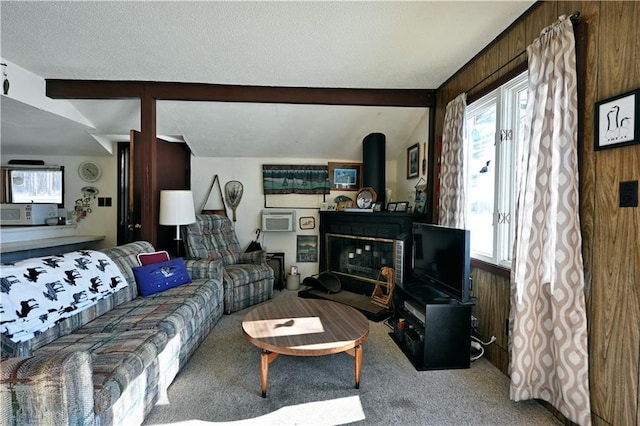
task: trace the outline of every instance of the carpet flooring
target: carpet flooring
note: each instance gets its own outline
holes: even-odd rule
[[[337,425],[341,424],[382,425],[549,425],[561,424],[551,414],[535,401],[512,402],[509,398],[509,379],[485,359],[474,361],[469,369],[417,372],[388,335],[389,327],[383,322],[370,322],[370,334],[365,344],[360,390],[354,388],[354,363],[352,357],[344,353],[318,357],[279,356],[269,367],[268,394],[264,400],[260,395],[260,350],[242,337],[241,323],[249,308],[222,318],[170,386],[167,400],[160,402],[145,419],[145,425],[183,424],[264,425]],[[296,296],[295,292],[284,290],[275,292],[274,301]]]

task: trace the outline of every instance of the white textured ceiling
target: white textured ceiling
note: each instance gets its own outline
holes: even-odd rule
[[[315,87],[436,89],[530,6],[534,1],[358,2],[211,2],[157,1],[76,2],[1,2],[1,57],[44,78],[99,80],[132,80],[194,82],[242,85]],[[211,156],[289,157],[323,157],[359,160],[361,141],[368,133],[381,131],[387,135],[387,155],[396,155],[393,147],[405,144],[424,115],[425,109],[228,103],[160,102],[158,108],[158,134],[183,136],[196,155]],[[96,127],[77,126],[41,111],[29,112],[2,99],[2,152],[17,154],[49,149],[54,143],[69,155],[109,155],[90,133],[100,135],[128,134],[130,128],[139,129],[139,104],[133,101],[71,101],[74,106]],[[60,135],[52,135],[59,124]]]

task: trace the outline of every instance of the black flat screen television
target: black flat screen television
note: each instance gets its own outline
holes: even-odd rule
[[[471,282],[470,273],[470,232],[467,230],[451,228],[432,224],[413,222],[413,248],[412,265],[413,275],[415,279],[445,293],[458,301],[465,303],[470,301]]]

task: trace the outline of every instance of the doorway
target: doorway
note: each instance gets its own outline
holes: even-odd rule
[[[149,189],[142,184],[142,179],[135,179],[135,174],[140,171],[132,166],[133,159],[131,153],[135,151],[134,144],[140,132],[132,131],[131,141],[118,143],[117,150],[118,161],[117,166],[118,209],[117,218],[117,244],[120,245],[139,240],[141,234],[140,199],[149,195]],[[168,189],[190,189],[190,180],[191,170],[190,166],[191,152],[187,144],[179,142],[170,142],[157,138],[157,168],[163,172],[158,174],[156,185],[157,191]],[[166,250],[175,255],[175,227],[159,226],[156,237],[156,241],[149,241],[159,250]],[[156,222],[159,218],[153,218]]]

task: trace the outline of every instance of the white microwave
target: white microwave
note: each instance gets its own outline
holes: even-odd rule
[[[58,216],[58,209],[57,204],[46,204],[25,203],[21,204],[0,204],[0,225],[44,225],[47,218]]]

